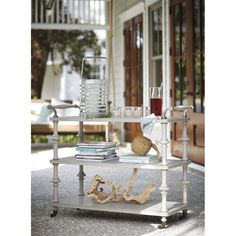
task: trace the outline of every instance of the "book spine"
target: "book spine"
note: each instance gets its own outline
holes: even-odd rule
[[[114,153],[116,153],[112,151],[108,152],[98,152],[100,153],[92,152],[84,152],[78,151],[77,155],[86,156],[105,156],[110,155]]]
[[[75,158],[80,159],[91,159],[102,160],[106,158],[103,156],[93,156],[89,155],[91,156],[81,155],[77,155],[76,153]]]
[[[116,156],[114,157],[102,159],[90,159],[76,158],[76,160],[81,161],[85,161],[98,162],[102,162],[116,160],[118,159]]]

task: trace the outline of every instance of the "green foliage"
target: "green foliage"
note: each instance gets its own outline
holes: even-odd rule
[[[53,49],[54,49],[58,50],[61,54],[63,61],[62,65],[63,64],[70,65],[75,71],[79,72],[82,62],[83,56],[84,58],[86,50],[90,50],[95,54],[93,55],[97,56],[101,54],[101,45],[99,45],[97,36],[96,35],[93,31],[80,31],[76,30],[70,31],[60,31],[54,30],[48,32],[49,34],[51,49]],[[51,50],[52,54],[53,56],[53,51]]]
[[[66,143],[68,142],[75,143],[79,141],[79,139],[77,135],[59,135],[59,143]],[[48,143],[50,135],[32,135],[31,138],[31,143]],[[102,135],[98,134],[94,134],[92,135],[85,135],[85,141],[104,141],[104,137]]]
[[[79,73],[82,62],[84,56],[86,51],[91,51],[95,57],[101,55],[101,49],[102,45],[100,44],[96,35],[93,31],[67,30],[31,30],[31,96],[40,98],[42,86],[43,81],[46,70],[46,65],[49,53],[51,52],[53,62],[55,56],[54,53],[59,52],[61,56],[62,60],[62,65],[70,65],[72,70],[74,70]],[[84,71],[86,75],[89,71]]]
[[[31,143],[47,143],[48,141],[48,136],[46,135],[31,135]]]

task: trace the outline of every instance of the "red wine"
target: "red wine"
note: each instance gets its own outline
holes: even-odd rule
[[[162,114],[162,98],[151,98],[150,101],[151,105],[150,103],[150,112],[155,114],[157,116],[161,116]]]

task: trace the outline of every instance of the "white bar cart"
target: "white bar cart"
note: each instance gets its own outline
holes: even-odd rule
[[[52,136],[54,151],[53,159],[50,161],[53,166],[53,176],[52,180],[53,186],[53,191],[52,210],[51,217],[56,216],[59,207],[63,207],[101,211],[116,212],[145,215],[160,216],[161,218],[161,223],[158,228],[165,228],[166,226],[167,217],[182,211],[182,216],[183,218],[187,216],[188,203],[187,196],[187,187],[188,183],[187,176],[187,168],[190,163],[187,154],[187,149],[189,138],[187,134],[187,124],[190,119],[188,111],[194,108],[191,106],[179,106],[174,108],[174,110],[183,111],[183,116],[166,118],[166,110],[161,118],[150,118],[161,124],[162,130],[162,137],[160,143],[161,147],[162,161],[151,164],[141,164],[121,163],[117,160],[104,162],[100,162],[82,161],[76,160],[74,156],[59,158],[58,155],[58,143],[59,139],[58,132],[58,122],[69,121],[78,121],[80,125],[79,133],[80,141],[83,141],[83,122],[86,121],[121,122],[140,122],[140,118],[102,118],[86,119],[78,116],[58,117],[57,114],[57,109],[76,108],[80,108],[76,105],[63,105],[53,106],[49,105],[48,108],[54,110],[54,116],[50,119],[53,122],[54,132]],[[161,170],[161,185],[159,189],[161,193],[161,202],[151,200],[142,205],[140,204],[123,202],[100,204],[89,198],[84,195],[84,180],[85,174],[83,168],[85,166],[93,166],[119,168],[129,168],[148,169],[154,171]],[[79,165],[79,195],[63,199],[59,198],[58,189],[60,181],[58,173],[58,164]],[[183,158],[178,160],[171,160],[167,158],[167,150],[169,141],[167,137],[167,125],[174,122],[182,123],[182,135],[180,139],[183,147]],[[179,167],[183,167],[182,192],[182,202],[167,201],[167,194],[169,189],[167,183],[167,175],[169,170]]]

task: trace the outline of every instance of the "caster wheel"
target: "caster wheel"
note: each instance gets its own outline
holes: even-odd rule
[[[180,215],[180,220],[187,218],[187,210],[183,210],[181,217]]]
[[[52,217],[56,216],[58,211],[57,210],[53,210],[53,212],[49,215]]]
[[[168,227],[166,223],[167,219],[166,221],[166,218],[163,217],[161,221],[161,224],[158,225],[158,229],[163,229]]]
[[[162,224],[158,225],[158,229],[164,229],[168,227],[166,224],[167,223],[160,223]]]
[[[162,229],[166,227],[162,224],[160,224],[159,226],[158,224],[158,229]]]

